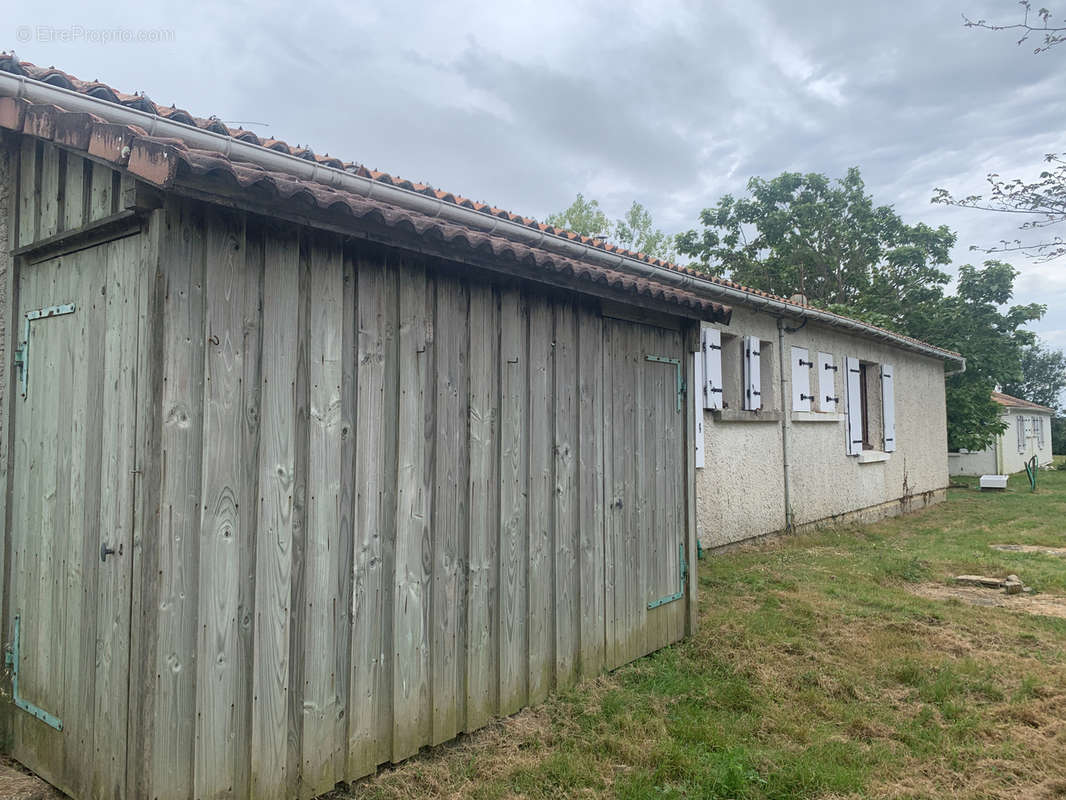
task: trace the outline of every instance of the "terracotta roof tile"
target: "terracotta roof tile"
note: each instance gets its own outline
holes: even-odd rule
[[[995,390],[992,394],[992,399],[997,403],[1006,407],[1020,408],[1043,411],[1054,414],[1056,410],[1030,401],[1008,395]]]
[[[197,117],[182,109],[158,105],[143,94],[126,94],[96,80],[84,81],[52,67],[45,68],[19,60],[12,54],[0,53],[0,71],[21,75],[159,116],[177,122],[213,132],[392,185],[404,188],[497,217],[592,247],[701,279],[707,282],[795,307],[799,311],[813,307],[727,280],[710,276],[703,272],[622,248],[598,238],[585,236],[449,192],[439,190],[425,183],[413,182],[363,165],[316,153],[307,146],[293,146],[282,140],[274,138],[261,139],[254,132],[229,128],[216,117]],[[943,353],[946,357],[961,358],[958,354],[867,323],[861,323],[866,328]],[[273,172],[272,179],[280,185],[287,185],[288,180],[304,183]],[[856,323],[851,318],[817,309],[822,313],[849,323]],[[242,165],[241,169],[252,169],[249,165]]]

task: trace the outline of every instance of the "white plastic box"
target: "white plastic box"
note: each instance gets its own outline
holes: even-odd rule
[[[1008,476],[1004,475],[998,475],[990,474],[990,475],[981,475],[979,484],[981,490],[990,489],[1007,489]]]

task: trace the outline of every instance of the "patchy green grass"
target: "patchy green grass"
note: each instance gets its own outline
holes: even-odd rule
[[[870,526],[838,528],[709,558],[700,563],[701,623],[694,637],[555,697],[541,705],[384,771],[353,788],[359,798],[472,797],[752,798],[865,797],[920,798],[1066,797],[1066,620],[916,596],[917,584],[944,584],[956,573],[1017,574],[1039,593],[1066,595],[1066,559],[989,549],[994,542],[1066,547],[1066,471],[1043,472],[1036,493],[1030,493],[1024,475],[1012,478],[1009,492],[993,494],[958,488],[941,506]]]

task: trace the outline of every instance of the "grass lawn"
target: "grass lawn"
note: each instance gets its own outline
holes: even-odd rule
[[[921,586],[945,585],[955,573],[1017,574],[1041,596],[1066,595],[1066,558],[989,549],[990,543],[1066,546],[1066,471],[1041,472],[1038,491],[1031,495],[1024,475],[1012,478],[1009,492],[992,494],[957,488],[941,506],[866,527],[844,527],[707,558],[700,563],[701,623],[697,636],[553,698],[548,702],[379,773],[336,797],[385,798],[447,797],[794,798],[806,797],[991,798],[1066,797],[1066,619],[914,594]]]

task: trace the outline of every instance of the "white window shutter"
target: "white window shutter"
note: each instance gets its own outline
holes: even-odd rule
[[[862,425],[860,361],[856,358],[846,356],[845,361],[846,378],[845,376],[847,421],[846,429],[847,433],[847,446],[846,451],[848,455],[860,455],[862,451]]]
[[[758,410],[762,408],[761,397],[761,377],[760,340],[754,336],[746,336],[744,340],[744,362],[745,384],[744,410]]]
[[[839,399],[837,393],[835,377],[838,371],[832,355],[819,351],[816,364],[818,391],[815,407],[818,411],[832,413],[836,412]]]
[[[882,395],[884,452],[892,452],[896,450],[896,441],[894,395],[894,372],[892,364],[881,364]]]
[[[811,411],[814,396],[811,392],[811,371],[813,364],[810,360],[809,352],[806,348],[798,347],[791,347],[791,356],[792,406],[793,411]]]
[[[723,406],[723,381],[721,339],[721,333],[718,329],[704,328],[702,332],[703,368],[703,407],[712,410],[721,410]]]
[[[1025,422],[1024,417],[1018,416],[1016,419],[1017,441],[1018,453],[1025,453]]]
[[[694,444],[695,452],[695,468],[704,468],[704,406],[697,395],[695,406]],[[705,385],[703,380],[704,368],[704,361],[703,352],[693,353],[694,365],[693,381],[695,386],[700,387]]]
[[[1033,419],[1036,426],[1038,446],[1041,449],[1045,448],[1044,417],[1037,417]]]

